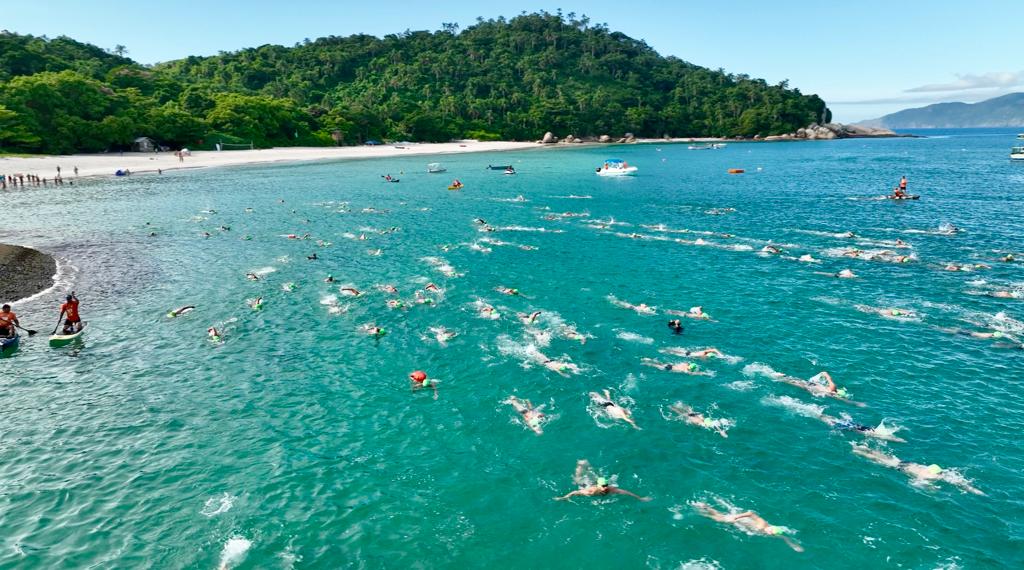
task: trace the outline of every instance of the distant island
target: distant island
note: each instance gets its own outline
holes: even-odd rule
[[[537,140],[547,133],[595,140],[606,134],[615,141],[630,133],[638,137],[769,137],[832,121],[824,100],[788,86],[693,65],[674,57],[662,57],[648,45],[579,15],[541,12],[511,18],[483,19],[463,30],[451,23],[436,31],[405,31],[380,38],[364,35],[307,40],[292,47],[267,45],[209,57],[195,57],[148,66],[131,61],[123,45],[109,51],[65,37],[49,38],[0,32],[0,151],[57,154],[165,148],[212,149],[219,143],[244,147],[351,145],[383,140],[434,142],[465,138],[481,140]]]
[[[895,129],[924,128],[946,128],[1017,127],[1024,126],[1024,93],[1013,93],[971,104],[958,102],[942,103],[904,110],[875,119],[858,123],[862,126]]]

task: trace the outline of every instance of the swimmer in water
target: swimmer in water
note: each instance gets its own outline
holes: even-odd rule
[[[399,299],[390,299],[386,301],[386,306],[391,309],[405,309],[406,307],[404,303]]]
[[[667,322],[668,326],[673,332],[673,333],[678,335],[683,333],[684,329],[679,319],[675,319]]]
[[[262,297],[255,297],[257,298],[247,300],[247,304],[251,309],[256,310],[260,310],[262,307]]]
[[[522,323],[526,326],[529,326],[535,324],[537,319],[541,314],[541,311],[534,311],[528,315],[524,313],[517,313],[517,316]]]
[[[687,312],[682,312],[674,311],[669,314],[675,314],[680,316],[684,316],[688,318],[700,320],[711,320],[711,316],[704,312],[701,306],[693,306]]]
[[[521,417],[525,425],[538,435],[542,435],[543,431],[542,426],[545,416],[541,411],[542,407],[534,407],[529,400],[521,400],[512,395],[505,402],[510,404]]]
[[[620,406],[611,399],[610,391],[605,388],[603,395],[595,392],[590,392],[589,395],[592,402],[606,413],[612,420],[621,420],[626,422],[636,429],[640,429],[632,418],[629,410]]]
[[[894,308],[879,308],[862,305],[856,305],[853,307],[862,312],[874,314],[887,318],[901,320],[920,318],[918,314],[910,310]]]
[[[383,292],[391,294],[398,294],[398,290],[392,285],[388,284],[377,285],[377,289]]]
[[[851,442],[853,453],[883,466],[900,470],[913,480],[916,485],[941,480],[958,487],[967,492],[979,495],[985,495],[982,491],[972,486],[969,481],[953,469],[945,469],[936,464],[927,465],[903,461],[895,456],[887,454],[864,445]]]
[[[1018,299],[1022,297],[1022,293],[1016,290],[1012,291],[1004,290],[996,290],[988,293],[988,297],[989,296],[996,298],[1001,298]]]
[[[951,334],[963,336],[967,336],[978,339],[986,340],[993,339],[993,340],[1008,339],[1012,341],[1016,341],[1013,337],[1001,331],[973,331],[957,328],[938,328],[938,330]]]
[[[583,459],[578,461],[573,479],[579,489],[553,499],[556,500],[568,500],[576,496],[589,497],[615,495],[626,495],[642,501],[650,501],[650,497],[642,497],[621,488],[609,484],[606,478],[596,474],[587,461]]]
[[[587,336],[577,331],[573,325],[562,325],[559,329],[560,336],[568,340],[576,340],[581,344],[585,344],[587,340]]]
[[[411,384],[411,389],[414,393],[421,389],[432,388],[434,393],[433,397],[434,401],[438,399],[438,381],[433,379],[428,378],[425,372],[418,370],[411,373],[409,376]]]
[[[1016,260],[1013,254],[1007,254],[1007,255],[1001,258],[1000,259],[1001,262],[1011,263],[1016,261]]]
[[[246,272],[246,277],[248,280],[255,281],[259,281],[260,277],[256,274],[252,272],[248,272],[247,274]]]
[[[840,271],[834,274],[834,277],[839,278],[856,278],[857,276],[853,271],[847,268]]]
[[[449,341],[455,338],[458,334],[457,332],[449,330],[442,326],[438,327],[430,327],[428,330],[433,333],[436,341],[443,346],[446,346]]]
[[[369,336],[379,339],[386,335],[387,331],[383,328],[372,324],[365,324],[360,326],[358,330]]]
[[[353,287],[340,287],[339,292],[345,295],[350,296],[358,297],[363,294],[357,289]]]
[[[220,332],[214,327],[210,327],[207,331],[209,340],[215,343],[220,343],[222,339]]]
[[[762,253],[777,255],[782,253],[782,251],[779,247],[772,245],[765,245],[761,250]]]
[[[885,427],[883,422],[876,427],[865,426],[854,421],[848,417],[839,418],[822,413],[815,417],[835,429],[846,431],[855,431],[864,436],[892,442],[905,443],[905,440],[894,435],[895,431]]]
[[[435,284],[431,282],[427,284],[424,288],[425,291],[430,291],[438,294],[443,293],[443,290],[440,288]]]
[[[663,363],[650,358],[641,358],[641,364],[666,371],[684,374],[702,376],[714,376],[713,372],[700,370],[697,364],[691,362],[675,363]]]
[[[789,530],[784,527],[772,525],[753,511],[747,511],[736,514],[728,514],[720,512],[704,502],[696,502],[692,505],[700,514],[715,521],[732,525],[746,532],[772,537],[780,538],[796,552],[803,552],[804,548],[784,534]]]
[[[171,311],[169,311],[167,317],[172,318],[186,314],[191,311],[195,309],[195,306],[191,305],[187,305]]]
[[[511,296],[518,296],[521,294],[518,289],[513,288],[509,288],[501,286],[497,286],[494,290],[500,293]]]
[[[500,318],[500,313],[498,313],[494,307],[485,303],[479,308],[478,313],[479,317],[491,320],[496,320]]]
[[[571,362],[551,359],[544,355],[538,351],[533,351],[533,356],[534,360],[546,368],[564,377],[568,377],[570,373],[577,374],[580,370],[578,366]]]
[[[689,424],[709,430],[714,431],[724,438],[728,437],[727,433],[723,426],[727,424],[723,420],[717,419],[714,420],[696,411],[691,407],[681,402],[677,402],[669,408],[678,415],[678,416]]]
[[[314,252],[312,255],[307,256],[307,259],[310,260],[317,260],[319,259],[317,253]]]
[[[726,358],[726,355],[719,350],[713,347],[707,347],[707,348],[696,350],[692,350],[680,348],[668,348],[661,350],[662,353],[671,354],[682,357],[688,357],[705,359],[712,358]]]
[[[332,283],[335,281],[334,280],[333,276],[329,274],[324,280],[325,283]]]
[[[656,308],[643,303],[637,305],[617,299],[610,295],[609,295],[608,299],[613,304],[620,307],[636,311],[639,314],[651,315],[656,313]]]

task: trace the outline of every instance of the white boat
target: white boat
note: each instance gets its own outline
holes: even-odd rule
[[[1024,140],[1024,133],[1022,133],[1017,135],[1017,138],[1020,139]]]
[[[725,143],[714,143],[710,146],[714,149],[721,149],[726,147],[728,145]]]
[[[687,150],[712,150],[713,146],[709,144],[697,144],[693,145],[689,145]]]
[[[624,176],[635,175],[638,169],[637,167],[629,165],[628,163],[620,159],[606,159],[601,167],[597,168],[596,173],[600,176],[610,177],[617,176]]]
[[[439,163],[431,163],[427,165],[427,173],[441,173],[446,172],[446,169]]]
[[[1011,160],[1024,160],[1024,146],[1020,146],[1011,148],[1010,157]]]

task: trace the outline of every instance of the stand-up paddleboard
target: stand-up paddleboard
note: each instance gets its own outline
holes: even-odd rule
[[[921,197],[918,195],[907,195],[899,197],[892,195],[888,195],[883,197],[884,198],[890,200],[917,200]]]
[[[49,338],[49,343],[51,347],[58,347],[67,345],[81,338],[87,323],[82,321],[81,328],[78,332],[69,335],[59,334],[51,335]]]

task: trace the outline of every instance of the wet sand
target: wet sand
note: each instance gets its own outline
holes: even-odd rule
[[[0,244],[0,302],[14,302],[34,295],[54,285],[53,277],[57,271],[56,262],[52,256],[33,249],[12,245]]]

